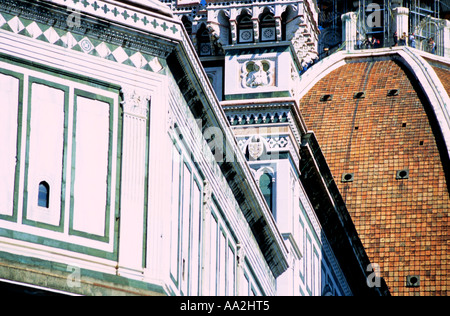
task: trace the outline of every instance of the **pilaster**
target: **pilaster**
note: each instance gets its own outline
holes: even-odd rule
[[[258,43],[260,38],[259,25],[259,19],[257,18],[252,18],[253,26],[254,42]]]
[[[281,41],[282,39],[282,23],[281,16],[275,16],[276,30],[276,39],[277,41]]]
[[[211,207],[213,202],[212,199],[212,188],[210,182],[205,180],[203,184],[203,201],[202,214],[203,232],[202,236],[203,240],[202,254],[202,258],[201,262],[202,266],[201,272],[202,276],[201,278],[202,282],[201,289],[202,293],[199,294],[206,295],[210,294],[212,290],[210,282],[210,278],[211,268],[208,259],[210,255],[211,243],[211,222]]]
[[[231,34],[232,39],[231,40],[233,45],[236,45],[237,43],[237,22],[234,18],[234,20],[230,20]]]
[[[123,99],[122,103],[123,111],[122,167],[121,207],[120,224],[119,273],[137,273],[143,269],[144,245],[144,232],[146,183],[145,183],[147,171],[146,160],[148,148],[147,147],[147,139],[148,119],[150,96],[142,91],[138,91],[132,88],[122,88]]]
[[[237,287],[236,285],[237,291],[237,295],[240,296],[247,296],[248,294],[248,289],[243,288],[243,284],[245,277],[245,252],[241,244],[237,244]]]

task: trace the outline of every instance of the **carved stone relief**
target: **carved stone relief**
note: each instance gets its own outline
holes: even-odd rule
[[[264,151],[264,145],[260,136],[253,136],[248,146],[248,150],[250,157],[256,160],[261,157]]]
[[[241,82],[243,88],[255,88],[269,86],[274,86],[274,77],[275,71],[272,61],[268,60],[252,60],[244,62],[241,69]]]
[[[149,104],[150,99],[151,99],[150,95],[143,92],[139,92],[132,88],[122,88],[123,100],[121,103],[125,114],[131,115],[142,118],[146,119],[148,118]]]

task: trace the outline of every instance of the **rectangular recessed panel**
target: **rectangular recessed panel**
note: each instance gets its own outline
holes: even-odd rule
[[[26,219],[55,226],[60,225],[62,180],[65,122],[65,103],[66,93],[61,89],[36,82],[31,84],[31,99],[29,119],[29,151],[28,158],[29,166],[28,170],[27,187],[28,196],[27,200]],[[42,183],[48,184],[48,207],[42,207],[39,203],[39,190]]]
[[[78,96],[76,102],[76,135],[74,140],[75,144],[75,159],[73,217],[73,229],[77,231],[104,237],[107,210],[108,168],[109,137],[110,107],[109,103]]]
[[[18,114],[19,92],[19,79],[8,75],[0,74],[0,148],[0,215],[4,215],[13,216],[13,203],[17,148]]]

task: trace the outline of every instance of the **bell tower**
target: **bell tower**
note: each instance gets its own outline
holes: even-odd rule
[[[298,78],[308,67],[318,59],[319,23],[319,11],[316,0],[244,1],[223,2],[216,0],[160,0],[172,8],[173,13],[181,19],[189,35],[220,101],[230,101],[282,97],[295,97],[296,93],[295,89]]]
[[[208,9],[208,25],[212,37],[221,48],[224,56],[224,77],[223,88],[225,101],[235,101],[240,100],[295,97],[296,93],[295,89],[297,80],[302,71],[318,58],[317,48],[318,40],[317,8],[314,1],[281,1],[255,2],[249,5],[247,1],[237,1],[231,5],[227,4],[213,5],[212,9]]]
[[[203,58],[206,71],[209,71],[208,65],[214,58],[223,75],[222,88],[222,104],[239,144],[244,152],[277,223],[283,233],[292,234],[292,218],[296,209],[300,187],[299,148],[306,130],[298,110],[299,80],[305,70],[318,59],[318,40],[319,36],[318,17],[318,8],[315,0],[304,1],[258,1],[254,2],[240,1],[229,3],[214,1],[206,1],[207,24],[217,56]]]

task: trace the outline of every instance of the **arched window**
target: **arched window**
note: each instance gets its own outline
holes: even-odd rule
[[[332,287],[328,284],[326,285],[325,286],[322,291],[322,296],[334,296],[333,293]]]
[[[182,18],[182,22],[186,30],[189,35],[192,35],[192,23],[187,16],[183,16]]]
[[[41,207],[45,208],[49,208],[50,188],[47,182],[44,181],[39,184],[38,199],[38,206]]]
[[[282,13],[281,18],[281,33],[282,31],[281,37],[282,41],[284,41],[286,40],[287,26],[287,18],[288,12],[286,11]]]
[[[273,211],[273,184],[272,177],[269,173],[266,173],[262,174],[259,181],[259,185],[262,193],[263,193],[265,199],[270,209]]]
[[[291,30],[289,36],[288,35],[288,30],[292,27],[288,27],[288,25],[291,25],[296,23],[296,18],[297,16],[294,9],[290,4],[286,9],[281,15],[281,40],[283,41],[290,40],[294,34]],[[292,28],[293,29],[298,29],[296,28]]]
[[[244,12],[238,19],[238,42],[241,43],[246,43],[253,42],[254,40],[253,27],[253,23],[250,15],[246,12]]]
[[[276,25],[274,16],[272,13],[265,11],[262,15],[260,19],[260,40],[263,41],[275,41],[276,39]]]
[[[231,27],[230,20],[229,18],[224,11],[221,11],[218,16],[218,20],[220,31],[220,35],[222,43],[222,45],[228,45],[232,44],[232,40]]]
[[[210,36],[205,24],[203,23],[200,27],[197,32],[197,40],[199,55],[202,56],[208,56],[212,55],[212,49],[211,45]]]

